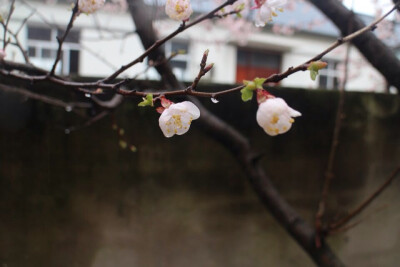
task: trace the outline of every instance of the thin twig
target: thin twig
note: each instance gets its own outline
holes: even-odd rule
[[[4,24],[2,23],[4,31],[3,36],[3,50],[5,50],[7,45],[9,41],[7,39],[7,35],[8,25],[11,19],[11,17],[15,9],[15,0],[12,0],[9,11],[6,21]]]
[[[343,232],[345,232],[352,229],[358,225],[362,222],[363,222],[372,215],[377,213],[388,207],[388,206],[389,205],[385,204],[372,211],[368,214],[367,214],[362,218],[352,223],[350,223],[339,228],[330,230],[327,233],[327,235],[331,235],[336,234]]]
[[[400,172],[400,166],[394,170],[386,181],[371,195],[363,202],[356,208],[352,211],[345,217],[341,219],[336,222],[329,225],[328,232],[333,231],[343,226],[344,225],[359,214],[373,201],[388,187],[397,176]]]
[[[17,35],[18,34],[13,32],[9,29],[7,29],[7,32],[12,36],[15,41],[16,42],[8,42],[8,44],[16,46],[20,51],[23,57],[24,57],[24,61],[29,64],[30,64],[30,60],[28,54],[28,52],[24,49],[22,44],[21,44]]]
[[[193,91],[195,91],[199,82],[202,77],[212,69],[213,65],[213,64],[206,66],[209,50],[206,50],[203,54],[203,56],[200,65],[200,69],[197,76],[194,80],[191,86],[190,86],[186,89],[188,92]]]
[[[316,236],[316,245],[319,246],[321,245],[322,232],[323,228],[323,217],[325,213],[326,203],[330,189],[331,183],[334,177],[333,169],[336,156],[337,149],[339,144],[339,137],[342,125],[343,114],[345,97],[344,93],[346,86],[348,78],[348,74],[349,68],[348,68],[351,46],[349,43],[347,46],[344,63],[344,76],[339,89],[339,99],[337,111],[335,121],[335,125],[328,159],[327,170],[326,168],[324,183],[318,208],[315,218]],[[348,24],[349,32],[352,27],[351,23]],[[355,13],[351,13],[353,17]]]
[[[61,38],[57,37],[58,44],[59,44],[55,61],[54,62],[53,66],[49,74],[49,76],[53,76],[58,63],[61,58],[62,48],[62,46],[66,38],[73,26],[73,24],[76,18],[79,14],[79,8],[78,4],[79,0],[77,0],[74,7],[72,11],[71,17],[66,29],[62,37]]]
[[[155,97],[162,95],[168,96],[189,95],[198,97],[215,98],[219,96],[239,91],[245,87],[242,85],[217,92],[201,92],[190,90],[177,90],[161,92],[163,91],[151,92],[152,91],[142,92],[131,90],[120,89],[120,86],[125,85],[129,80],[128,78],[122,82],[112,84],[108,82],[114,79],[113,75],[116,77],[127,68],[122,67],[110,77],[94,82],[74,82],[68,81],[56,76],[49,77],[48,75],[32,76],[21,75],[11,72],[1,71],[0,73],[6,76],[10,76],[14,78],[27,81],[31,83],[42,81],[49,81],[53,83],[81,90],[78,88],[101,88],[107,90],[115,90],[116,92],[125,96],[135,96],[142,97],[150,93]],[[372,29],[381,21],[396,9],[397,5],[383,16],[369,25],[358,31],[343,38],[340,38],[330,46],[319,54],[302,64],[295,67],[290,67],[284,72],[272,75],[267,78],[264,84],[273,82],[276,83],[293,74],[300,71],[306,71],[310,62],[319,60],[328,53],[339,46],[357,37],[367,31]],[[205,15],[190,24],[192,27],[198,21],[202,21],[222,7],[220,7]],[[143,58],[149,54],[154,48],[155,43],[143,54]],[[4,64],[16,66],[12,62],[4,61],[0,65]],[[235,1],[228,1],[224,3],[227,5]],[[22,66],[19,66],[18,69],[26,69]],[[31,67],[27,69],[34,70]],[[187,29],[189,24],[184,28]],[[171,35],[168,40],[173,37]],[[167,40],[163,39],[163,43]]]
[[[0,85],[0,90],[7,92],[16,93],[25,97],[37,100],[51,105],[65,108],[66,110],[75,112],[75,108],[80,108],[87,109],[92,107],[92,104],[84,102],[65,102],[59,99],[52,97],[35,93],[32,92],[28,90],[15,87],[6,86],[1,84]]]
[[[214,17],[214,14],[226,6],[231,5],[238,0],[227,0],[227,1],[208,13],[201,16],[192,22],[188,24],[184,22],[174,31],[162,39],[158,40],[151,46],[141,55],[137,58],[129,63],[120,67],[121,68],[108,77],[102,80],[103,83],[108,83],[112,81],[117,78],[120,74],[136,64],[143,61],[151,52],[162,45],[166,42],[174,37],[180,33],[205,20]]]

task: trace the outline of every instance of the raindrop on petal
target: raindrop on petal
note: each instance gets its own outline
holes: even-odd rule
[[[215,98],[211,98],[211,101],[214,103],[220,103],[218,102],[220,101]]]

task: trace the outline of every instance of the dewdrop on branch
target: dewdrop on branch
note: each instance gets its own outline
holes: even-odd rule
[[[188,20],[193,11],[191,7],[190,0],[167,0],[165,7],[165,11],[166,13],[171,19],[179,21],[184,21]]]
[[[295,110],[288,106],[286,102],[281,98],[277,98],[268,93],[267,91],[261,89],[257,91],[257,98],[259,105],[258,111],[257,112],[256,119],[261,128],[269,135],[273,136],[287,132],[291,127],[294,122],[293,117],[301,116],[301,113]]]
[[[169,138],[176,134],[181,135],[188,131],[193,120],[200,118],[200,110],[192,102],[188,101],[181,102],[175,104],[167,100],[168,102],[165,101],[162,108],[157,109],[157,111],[162,112],[159,121],[159,125],[165,137]]]
[[[105,0],[79,0],[78,4],[79,10],[80,12],[88,14],[96,12],[96,11],[104,6],[105,2]]]

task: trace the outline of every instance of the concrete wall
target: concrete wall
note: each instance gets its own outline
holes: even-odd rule
[[[64,128],[82,122],[72,113],[13,95],[0,93],[0,264],[4,266],[91,266],[95,267],[106,266],[235,266],[239,267],[276,266],[314,266],[307,256],[260,204],[239,167],[228,152],[215,141],[208,138],[195,122],[187,135],[165,139],[158,127],[158,114],[151,108],[138,108],[135,101],[128,101],[115,113],[115,121],[124,128],[128,139],[139,148],[136,154],[118,147],[118,136],[111,126],[114,120],[108,117],[90,127],[65,135]],[[311,223],[316,210],[329,150],[338,95],[334,92],[286,89],[273,92],[303,114],[287,134],[275,137],[266,136],[255,122],[256,103],[241,103],[239,95],[225,96],[217,105],[205,98],[205,105],[249,137],[253,145],[264,154],[262,163],[284,197]],[[359,203],[384,181],[398,164],[400,156],[400,98],[396,96],[356,93],[348,93],[346,97],[345,118],[335,165],[335,178],[328,204],[327,216],[331,218],[344,213]],[[350,231],[331,237],[329,241],[338,255],[349,266],[397,266],[400,259],[400,183],[397,179],[391,186],[367,211],[362,223]]]

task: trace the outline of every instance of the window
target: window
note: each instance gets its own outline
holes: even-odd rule
[[[319,88],[324,89],[338,89],[339,83],[340,72],[338,69],[339,61],[323,59],[323,61],[328,63],[327,67],[323,69],[319,70]]]
[[[36,26],[28,26],[28,52],[31,62],[37,66],[49,70],[52,68],[57,52],[58,47],[57,36],[62,36],[63,32],[59,30]],[[60,62],[57,64],[56,73],[61,75],[76,74],[78,73],[79,61],[79,42],[80,32],[75,30],[69,33],[63,45],[63,49]]]
[[[172,59],[171,58],[170,64],[172,68],[174,73],[178,79],[185,80],[186,80],[190,79],[188,71],[189,57],[188,53],[189,49],[189,45],[187,42],[181,41],[170,41],[165,44],[165,53],[168,58],[172,53],[181,51],[185,51],[184,52],[183,54],[179,54]]]
[[[251,80],[257,77],[267,77],[280,71],[281,59],[281,55],[278,53],[270,51],[257,50],[253,50],[243,49],[239,48],[237,52],[236,82],[241,83],[245,80]]]

